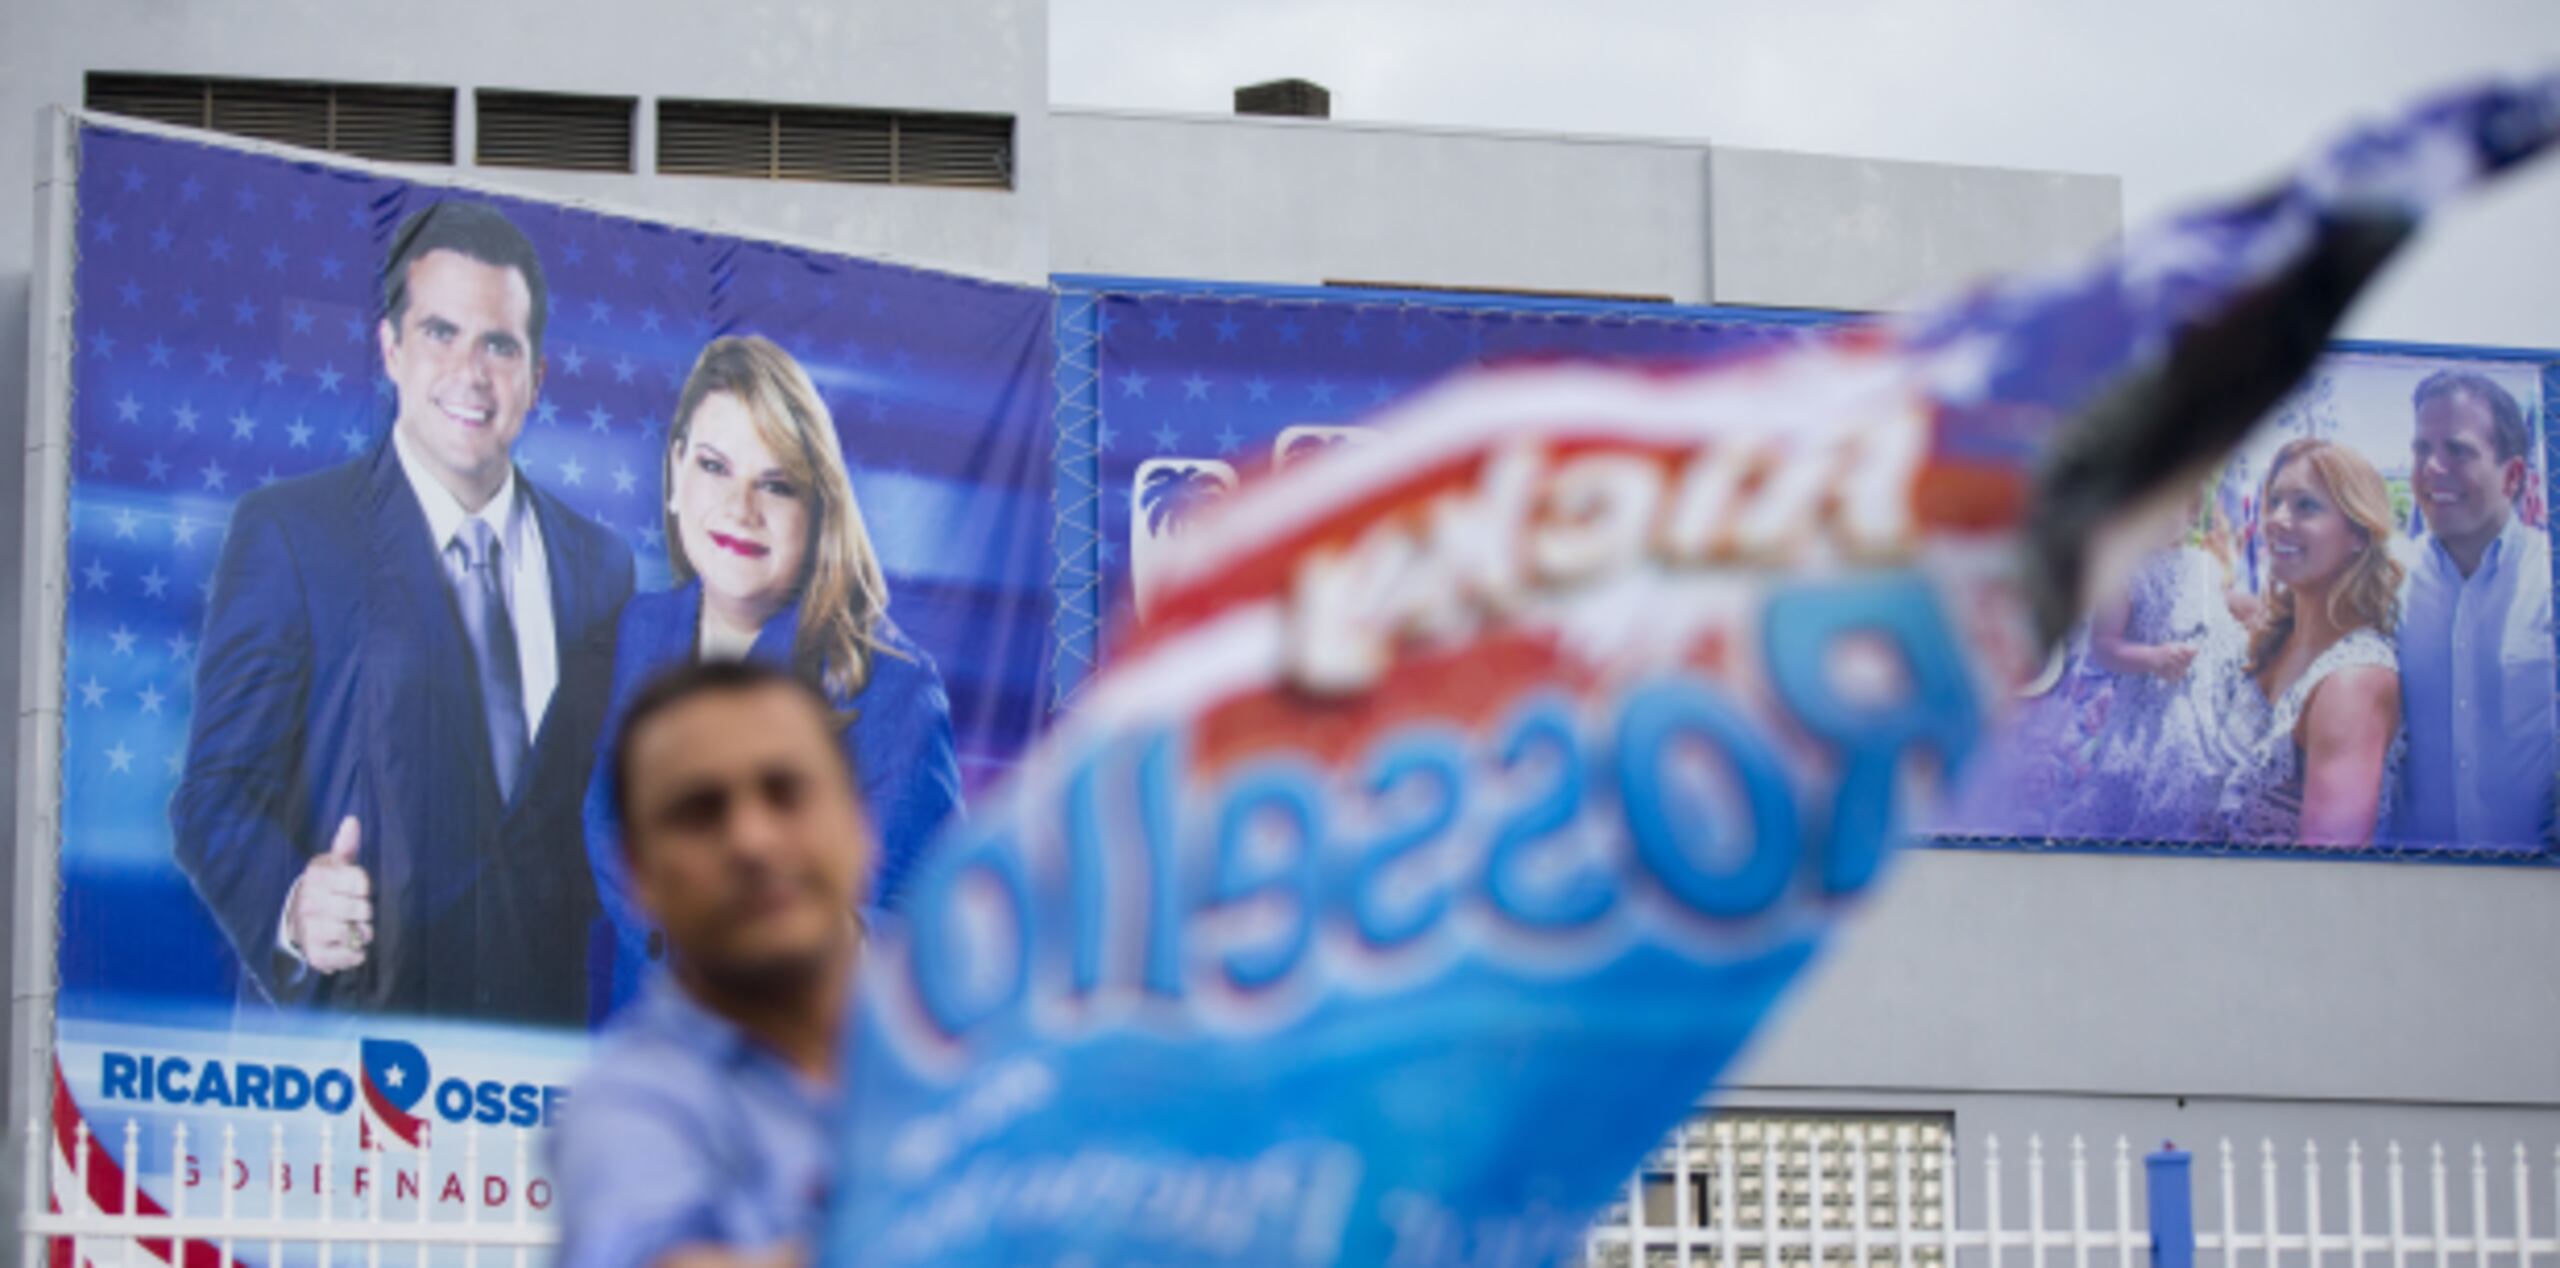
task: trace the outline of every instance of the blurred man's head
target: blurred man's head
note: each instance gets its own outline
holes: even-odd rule
[[[2488,377],[2468,370],[2445,370],[2428,376],[2414,392],[2415,425],[2412,442],[2412,487],[2429,530],[2450,547],[2476,551],[2503,531],[2515,499],[2522,494],[2528,469],[2529,431],[2516,398]]]
[[[680,972],[710,989],[748,995],[786,990],[808,981],[850,952],[873,858],[874,840],[837,737],[837,721],[826,701],[805,683],[777,669],[748,663],[710,662],[681,668],[651,683],[633,700],[613,755],[613,787],[634,895],[664,931]]]

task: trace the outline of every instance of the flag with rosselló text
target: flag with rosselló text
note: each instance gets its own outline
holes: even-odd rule
[[[2118,531],[2160,493],[2211,469],[2312,364],[2350,299],[2431,207],[2546,146],[2560,130],[2560,79],[2455,92],[2334,145],[2263,196],[2182,216],[2085,268],[1990,286],[1941,309],[1696,362],[1494,366],[1416,393],[1372,420],[1372,436],[1205,495],[1162,561],[1144,616],[996,800],[937,844],[865,958],[827,1263],[1542,1264],[1564,1260],[1646,1150],[1694,1104],[1891,857],[1902,821],[1959,770],[2071,618]]]

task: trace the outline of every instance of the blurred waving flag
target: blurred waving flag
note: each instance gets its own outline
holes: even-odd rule
[[[1202,505],[1166,563],[1150,617],[986,813],[939,843],[863,965],[831,1263],[1539,1264],[1566,1259],[1632,1167],[1713,1081],[1889,856],[1905,806],[1945,782],[2068,618],[2114,528],[2224,455],[2308,367],[2354,294],[2431,206],[2548,144],[2560,122],[2560,79],[2456,93],[2344,140],[2263,196],[2181,217],[2083,270],[1988,288],[1934,314],[1837,330],[1798,345],[1656,368],[1545,362],[1465,374],[1382,415],[1374,441],[1319,454]]]

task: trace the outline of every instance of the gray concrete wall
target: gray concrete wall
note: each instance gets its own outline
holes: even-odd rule
[[[2121,232],[2121,190],[2115,177],[1874,160],[1716,146],[1709,159],[1713,299],[1721,304],[1861,310],[1899,309],[1930,300],[1970,278],[2071,263],[2112,242]]]
[[[1754,1065],[1751,1078],[1793,1084],[2489,1104],[2560,1104],[2560,920],[2560,870],[2315,860],[1913,850],[1817,974],[1812,988]]]
[[[2560,1130],[2560,973],[2560,870],[2313,860],[1912,850],[1733,1078],[1735,1103],[1952,1111],[1970,1150],[1990,1131],[2015,1147],[2036,1130],[2052,1145],[2070,1133],[2200,1145],[2227,1133],[2254,1148],[2267,1135],[2287,1150],[2317,1140],[2334,1168],[2348,1140],[2489,1144],[2501,1169],[2519,1140],[2530,1146],[2543,1194]]]
[[[1121,114],[1078,110],[1055,114],[1053,263],[1058,271],[1302,284],[1341,280],[1647,295],[1696,304],[1710,297],[1706,151],[1701,145],[1658,141],[1507,135],[1283,119]]]
[[[2043,266],[2082,255],[2121,233],[2120,191],[2113,177],[1889,162],[1716,147],[1700,142],[1472,132],[1286,119],[1128,114],[1075,109],[1056,114],[1054,263],[1059,271],[1303,284],[1347,280],[1664,296],[1676,302],[1861,310],[1900,308],[1990,272]]]

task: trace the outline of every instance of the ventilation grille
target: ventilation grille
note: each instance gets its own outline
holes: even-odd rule
[[[755,105],[740,103],[663,100],[658,105],[657,171],[667,174],[1008,189],[1013,185],[1013,118],[1001,116]]]
[[[1330,117],[1330,94],[1325,88],[1305,79],[1291,78],[1237,88],[1233,94],[1236,114],[1298,117],[1324,119]]]
[[[625,173],[633,171],[635,98],[590,96],[516,91],[481,90],[475,93],[475,161],[483,166]]]
[[[386,161],[422,164],[450,164],[454,158],[454,89],[442,88],[106,73],[87,75],[85,102],[93,110]]]

